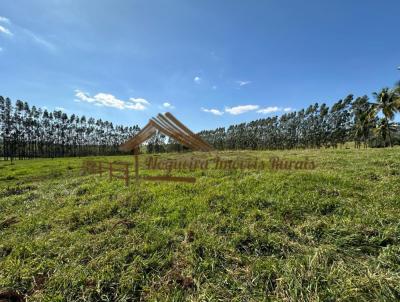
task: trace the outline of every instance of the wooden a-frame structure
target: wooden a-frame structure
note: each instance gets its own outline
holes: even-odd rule
[[[147,140],[156,133],[157,130],[162,133],[174,139],[181,144],[195,151],[212,151],[213,149],[210,145],[195,134],[183,124],[172,115],[172,114],[168,112],[164,114],[158,114],[158,116],[149,120],[148,124],[132,138],[120,146],[120,150],[125,151],[131,151],[136,149],[141,144]]]
[[[174,139],[178,142],[194,151],[212,151],[213,147],[198,136],[172,115],[172,114],[168,112],[164,114],[159,114],[155,117],[149,120],[148,124],[143,128],[133,137],[119,147],[120,151],[133,151],[135,158],[135,172],[136,180],[139,180],[138,170],[139,168],[139,161],[138,157],[139,153],[139,146],[154,135],[158,131]]]

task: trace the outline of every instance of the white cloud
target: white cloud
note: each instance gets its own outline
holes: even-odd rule
[[[3,33],[7,35],[12,36],[13,34],[11,31],[4,27],[0,25],[0,33]]]
[[[267,114],[280,111],[281,109],[279,107],[275,106],[268,106],[270,107],[263,108],[257,111],[259,113]]]
[[[261,109],[256,112],[260,113],[265,114],[275,113],[273,112],[278,112],[282,111],[287,112],[293,111],[294,109],[290,107],[285,107],[285,108],[274,106],[270,106]]]
[[[244,81],[238,80],[240,81],[236,81],[236,82],[240,87],[248,85],[252,83],[251,81]]]
[[[224,114],[225,113],[217,109],[211,109],[201,108],[201,109],[203,112],[212,113],[212,114],[220,116]]]
[[[198,76],[196,76],[193,80],[195,83],[200,84],[201,80],[202,79]]]
[[[10,22],[11,21],[7,18],[2,16],[0,16],[0,22],[6,23],[9,24]]]
[[[120,109],[124,109],[125,102],[121,100],[110,94],[104,93],[99,93],[94,96],[94,98],[95,102],[104,106],[109,107],[114,107]]]
[[[163,105],[164,108],[172,109],[175,108],[173,105],[168,102],[164,102]]]
[[[259,105],[238,105],[240,106],[230,107],[225,107],[225,112],[226,112],[233,115],[238,115],[251,111],[257,110],[257,113],[266,114],[268,114],[282,111],[287,112],[293,111],[294,109],[290,107],[286,107],[284,108],[276,106],[271,106],[259,109]],[[225,113],[224,112],[217,109],[211,109],[201,108],[201,111],[214,114],[215,115],[222,115]]]
[[[2,46],[1,48],[0,46],[0,52],[4,51],[3,50]]]
[[[142,98],[131,98],[127,101],[120,100],[111,94],[103,93],[99,93],[92,97],[88,94],[80,90],[75,90],[75,97],[76,97],[75,101],[82,102],[80,101],[91,103],[97,106],[102,106],[116,108],[122,110],[126,109],[135,110],[143,110],[147,108],[146,105],[151,105],[148,101]]]
[[[142,98],[129,98],[130,101],[134,103],[137,103],[145,105],[150,105],[150,103],[146,100]]]
[[[66,109],[62,107],[55,107],[55,110],[60,111],[66,111]]]
[[[215,86],[214,84],[212,87],[212,90],[216,90],[217,88],[216,84]]]
[[[246,112],[255,110],[259,108],[259,106],[257,105],[240,105],[238,106],[225,108],[225,111],[233,115],[237,115],[242,114]]]
[[[125,104],[123,104],[123,107],[118,109],[124,109],[139,110],[139,111],[147,109],[145,108],[147,107],[143,104],[147,104],[146,103],[140,102],[136,102],[129,99],[129,101]],[[147,102],[146,100],[147,103],[148,105],[149,103]]]
[[[75,100],[79,102],[81,101],[88,102],[90,103],[95,101],[94,99],[90,97],[85,93],[79,90],[75,90],[75,95],[78,99]]]

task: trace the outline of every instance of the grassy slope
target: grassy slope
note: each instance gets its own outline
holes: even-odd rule
[[[400,148],[367,150],[330,150],[263,152],[241,152],[241,155],[267,157],[273,155],[289,158],[309,158],[316,161],[317,169],[313,171],[279,172],[264,171],[228,172],[219,171],[197,172],[197,184],[144,183],[138,188],[133,184],[127,189],[120,180],[110,181],[105,177],[79,175],[80,159],[68,159],[21,161],[12,166],[0,161],[0,289],[14,289],[27,295],[30,301],[99,301],[165,300],[290,301],[369,301],[376,300],[397,301],[400,297]]]

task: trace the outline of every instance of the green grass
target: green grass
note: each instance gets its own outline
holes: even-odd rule
[[[84,175],[80,172],[82,160],[77,158],[18,161],[13,165],[0,161],[0,292],[13,291],[23,294],[30,301],[337,301],[399,301],[400,295],[400,148],[358,150],[351,149],[261,152],[225,152],[224,156],[268,157],[274,155],[290,159],[308,159],[316,161],[317,169],[310,171],[200,171],[179,174],[197,176],[196,184],[142,182],[138,188],[134,182],[126,188],[122,180],[109,181],[106,176]],[[104,160],[133,160],[132,157],[111,157]],[[142,167],[141,173],[154,175]],[[172,159],[176,154],[160,155]]]

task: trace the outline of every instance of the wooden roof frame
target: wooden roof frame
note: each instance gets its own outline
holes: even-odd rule
[[[168,112],[164,114],[159,114],[155,117],[149,120],[148,124],[143,128],[133,137],[119,147],[120,151],[131,151],[136,149],[144,142],[154,135],[158,131],[174,139],[181,144],[195,151],[212,151],[213,147],[202,139],[174,117],[171,113]]]

